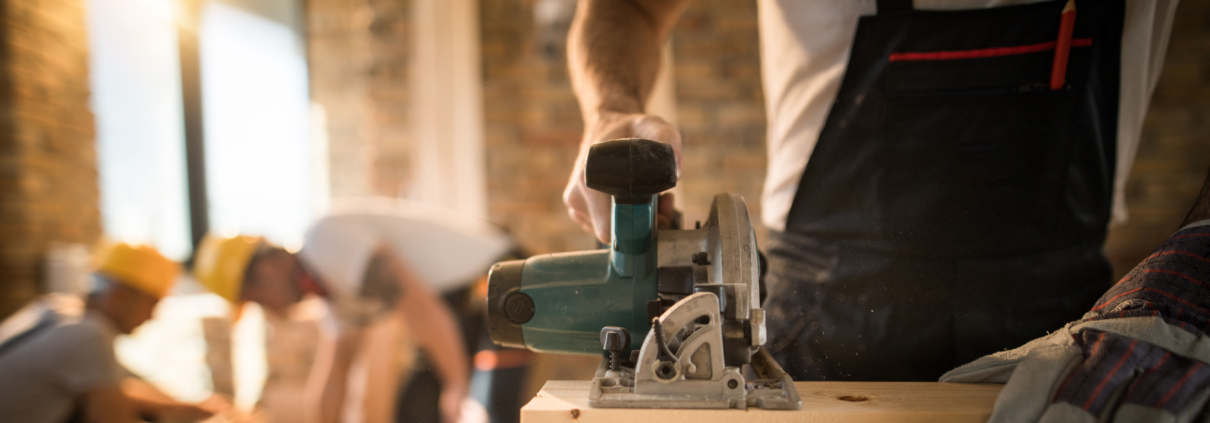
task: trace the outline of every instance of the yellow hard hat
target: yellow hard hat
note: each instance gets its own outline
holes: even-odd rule
[[[263,240],[258,237],[241,235],[232,237],[226,237],[209,234],[203,240],[195,255],[193,272],[200,284],[210,291],[234,303],[239,302],[240,292],[247,267],[252,257]]]
[[[116,282],[123,284],[158,298],[163,298],[173,285],[180,271],[179,265],[163,256],[153,247],[142,245],[131,245],[124,242],[101,247],[97,256],[97,265],[96,272],[111,278]]]

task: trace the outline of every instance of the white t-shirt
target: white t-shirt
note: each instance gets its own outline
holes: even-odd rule
[[[484,221],[435,206],[389,198],[358,198],[337,201],[329,214],[315,222],[308,230],[298,257],[308,269],[317,273],[332,296],[332,304],[335,315],[347,320],[353,316],[375,312],[373,301],[363,301],[362,284],[366,270],[374,252],[385,245],[428,286],[437,291],[447,291],[464,285],[485,274],[491,265],[512,247],[509,236]]]
[[[113,345],[117,330],[107,318],[94,312],[78,314],[79,309],[65,314],[56,298],[46,297],[32,303],[0,324],[0,332],[4,332],[1,342],[14,339],[34,327],[49,313],[54,314],[52,326],[37,329],[0,352],[0,420],[16,422],[41,423],[58,423],[67,419],[83,394],[102,388],[117,387],[124,372],[116,360]]]
[[[768,160],[766,180],[762,196],[762,219],[767,228],[784,231],[788,214],[800,180],[841,84],[846,68],[859,17],[876,13],[876,0],[758,0],[762,72],[768,123]],[[1162,66],[1177,0],[1126,0],[1125,21],[1122,44],[1117,161],[1112,223],[1122,223],[1128,217],[1123,196],[1126,180],[1137,148],[1145,113]],[[925,10],[968,9],[1037,2],[1040,0],[915,0],[915,8]]]

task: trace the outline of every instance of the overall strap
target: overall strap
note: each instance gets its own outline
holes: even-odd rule
[[[913,0],[877,0],[877,14],[883,14],[905,12],[909,12],[913,10]]]

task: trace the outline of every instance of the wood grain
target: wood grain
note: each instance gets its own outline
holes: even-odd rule
[[[687,422],[700,423],[729,422],[915,422],[948,423],[985,422],[990,416],[996,398],[1003,386],[992,384],[956,384],[929,382],[795,382],[803,404],[799,411],[734,410],[597,409],[589,407],[587,397],[590,381],[548,381],[538,395],[521,410],[521,422],[526,423],[560,423],[569,422],[588,423]]]

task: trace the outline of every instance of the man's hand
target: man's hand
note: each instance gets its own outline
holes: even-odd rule
[[[587,154],[591,146],[601,142],[622,138],[641,138],[664,142],[671,145],[675,154],[679,173],[682,143],[680,134],[669,124],[661,118],[653,115],[639,114],[601,113],[595,123],[587,130],[572,174],[563,195],[570,217],[586,231],[594,234],[599,241],[608,244],[611,239],[611,201],[607,194],[588,188],[585,184],[584,172]],[[668,228],[675,213],[672,194],[662,194],[657,212],[657,227]]]
[[[121,382],[120,389],[134,407],[140,414],[155,416],[160,420],[178,422],[194,422],[204,420],[214,415],[225,413],[229,414],[234,411],[231,399],[223,394],[215,394],[199,404],[192,404],[179,401],[167,395],[151,384],[143,380],[133,377],[127,377]]]
[[[197,404],[180,403],[172,409],[167,410],[164,414],[165,420],[170,421],[201,421],[215,415],[234,416],[238,415],[230,397],[220,394],[213,394],[211,397]]]

